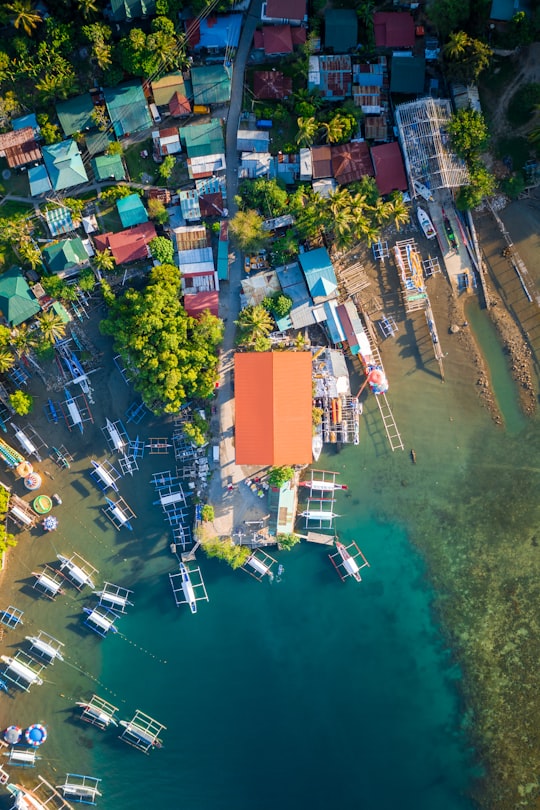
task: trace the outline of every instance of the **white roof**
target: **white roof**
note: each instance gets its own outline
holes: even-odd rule
[[[92,215],[82,217],[82,224],[84,229],[87,234],[92,233],[98,230],[98,226],[96,217],[93,213]]]
[[[188,165],[190,168],[192,174],[196,174],[219,171],[226,168],[225,154],[215,154],[196,157],[188,158]]]
[[[300,173],[301,177],[312,177],[312,158],[311,149],[307,148],[302,148],[299,150],[300,162]]]

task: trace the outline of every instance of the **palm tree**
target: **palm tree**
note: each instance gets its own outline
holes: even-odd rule
[[[0,348],[0,373],[4,373],[10,370],[14,366],[15,362],[15,357],[13,353],[7,348]]]
[[[342,117],[337,113],[330,121],[322,123],[322,127],[325,131],[325,140],[329,143],[336,143],[342,139],[344,134],[344,123]]]
[[[76,0],[78,8],[84,18],[86,19],[95,14],[97,14],[98,10],[95,0]]]
[[[42,22],[40,14],[34,10],[31,0],[13,0],[13,2],[6,5],[6,9],[10,12],[13,23],[16,29],[22,28],[27,36],[31,36],[38,24]]]
[[[241,338],[240,342],[246,344],[254,344],[260,338],[266,338],[274,328],[274,321],[270,313],[261,304],[253,306],[248,306],[239,313],[238,320],[234,322],[238,327],[241,333]]]
[[[43,265],[42,256],[40,251],[29,238],[25,238],[18,244],[17,251],[22,262],[27,264],[34,270]]]
[[[61,339],[66,334],[66,326],[61,317],[51,310],[42,312],[37,318],[41,335],[43,339],[46,343],[53,344],[57,339]]]
[[[94,257],[94,262],[98,270],[105,273],[112,272],[116,265],[116,261],[112,253],[108,247],[105,251],[97,251]]]
[[[11,345],[17,357],[21,357],[27,353],[38,345],[38,338],[35,332],[30,331],[27,324],[21,324],[20,326],[15,328],[12,333]]]
[[[311,146],[316,137],[319,129],[319,125],[314,116],[307,118],[298,117],[297,121],[298,129],[299,130],[296,136],[296,141],[298,145],[307,147]]]
[[[301,88],[292,94],[296,104],[301,103],[307,103],[312,105],[316,109],[320,109],[323,103],[323,99],[317,92],[303,88]]]
[[[409,222],[410,218],[410,211],[404,200],[401,192],[397,192],[391,196],[391,202],[392,208],[390,216],[398,231],[401,226]]]
[[[351,210],[351,205],[352,201],[351,196],[348,190],[343,188],[344,189],[337,190],[330,194],[327,203],[327,207],[334,218],[341,212],[345,211],[350,212]]]
[[[112,47],[103,41],[97,41],[93,47],[93,55],[100,70],[105,71],[112,63],[112,59],[111,55]]]
[[[470,40],[469,36],[463,31],[458,31],[450,34],[448,41],[444,47],[444,55],[451,60],[457,60],[464,56],[467,50]]]

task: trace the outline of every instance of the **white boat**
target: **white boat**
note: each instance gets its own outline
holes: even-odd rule
[[[101,710],[90,703],[81,702],[77,702],[76,705],[84,709],[89,716],[103,726],[107,726],[111,725],[118,726],[118,722],[110,715],[106,712]]]
[[[323,440],[321,434],[318,433],[313,436],[312,441],[312,452],[314,461],[318,461],[322,451],[323,447]]]
[[[425,185],[418,180],[413,181],[413,185],[415,193],[423,197],[427,201],[433,201],[433,196],[431,190]]]
[[[352,576],[356,581],[361,582],[361,577],[359,567],[355,559],[341,542],[336,542],[336,548],[343,562],[343,566],[348,575]]]
[[[182,588],[185,600],[189,605],[190,609],[193,614],[197,612],[197,602],[193,586],[187,569],[184,563],[181,562],[179,566],[181,575]]]
[[[418,206],[417,215],[419,223],[427,239],[431,239],[436,236],[436,232],[431,220],[425,210]]]

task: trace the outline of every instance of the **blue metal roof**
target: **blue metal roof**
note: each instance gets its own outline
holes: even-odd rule
[[[337,301],[333,300],[334,301],[329,301],[324,304],[324,310],[327,317],[326,324],[327,329],[330,339],[333,344],[337,344],[345,341],[345,335],[344,333],[336,311],[338,306]]]
[[[328,298],[333,295],[337,288],[337,281],[332,263],[326,248],[322,247],[299,255],[299,260],[305,275],[309,290],[314,300],[317,298]]]
[[[210,18],[205,18],[199,22],[199,31],[200,37],[199,42],[191,48],[196,52],[202,48],[223,50],[226,48],[236,48],[238,45],[242,22],[242,14],[238,13],[231,13],[233,14],[213,16]]]

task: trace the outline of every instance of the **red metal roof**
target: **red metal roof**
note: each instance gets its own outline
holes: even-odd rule
[[[235,358],[235,444],[237,464],[277,466],[312,463],[312,367],[311,354],[307,352],[286,352],[268,352],[236,353]]]
[[[150,241],[158,235],[152,222],[146,222],[132,228],[115,233],[108,233],[97,235],[94,239],[95,245],[98,251],[103,251],[109,247],[118,265],[142,259],[148,258],[149,253],[147,246]]]
[[[307,5],[307,0],[268,0],[266,10],[266,17],[276,19],[285,19],[302,21],[306,15]]]
[[[415,27],[413,18],[411,14],[407,12],[375,12],[374,17],[375,43],[377,47],[400,48],[398,47],[411,48],[415,46]]]
[[[282,25],[264,26],[262,31],[265,54],[269,55],[278,54],[287,54],[293,52],[293,47],[291,31],[291,25]]]
[[[349,183],[359,179],[364,175],[373,176],[374,172],[369,150],[369,148],[366,142],[355,142],[332,147],[332,164],[333,176],[340,185]]]
[[[375,178],[379,192],[383,196],[395,190],[403,191],[407,190],[407,182],[403,158],[401,152],[398,142],[393,142],[372,147],[371,154],[375,171]]]
[[[311,151],[312,155],[312,172],[313,179],[319,179],[333,177],[332,164],[332,158],[331,147],[328,145],[314,146]]]
[[[205,310],[209,310],[213,315],[218,316],[218,309],[219,293],[214,290],[184,295],[184,307],[187,313],[193,317],[199,317]]]
[[[201,217],[214,217],[223,215],[224,203],[222,193],[220,190],[219,192],[208,194],[200,194],[199,199],[199,204]]]
[[[307,39],[307,29],[302,26],[291,26],[291,33],[293,46],[305,44]]]
[[[278,100],[291,95],[292,91],[292,77],[285,77],[283,73],[279,71],[256,71],[254,74],[254,94],[257,99]]]
[[[169,108],[170,112],[173,117],[180,117],[188,115],[191,113],[191,106],[189,101],[186,96],[183,95],[176,91],[169,104]]]
[[[42,156],[41,151],[35,140],[34,132],[32,127],[25,127],[21,129],[0,134],[0,153],[4,153],[9,167],[14,168],[30,162],[41,160]]]

